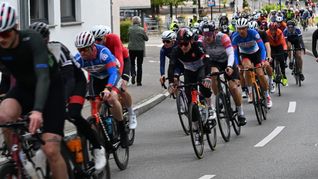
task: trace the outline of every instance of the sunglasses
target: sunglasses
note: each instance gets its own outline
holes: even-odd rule
[[[171,40],[164,40],[161,42],[169,44],[170,42],[171,44]]]
[[[81,53],[82,52],[88,52],[90,47],[85,47],[84,48],[80,48],[76,49]]]
[[[10,29],[2,32],[0,32],[0,37],[4,38],[8,38],[10,36],[10,32],[14,29]]]
[[[178,45],[180,47],[184,46],[187,47],[188,46],[190,42],[188,41],[182,41],[184,42],[179,42]]]

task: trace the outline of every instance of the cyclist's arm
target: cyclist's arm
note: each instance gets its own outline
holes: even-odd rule
[[[238,32],[234,32],[232,36],[233,37],[232,44],[234,51],[234,60],[236,64],[239,64],[239,56],[238,45],[236,41],[235,34]]]
[[[226,53],[228,57],[227,66],[229,66],[233,67],[234,63],[234,51],[232,46],[231,41],[228,35],[224,34],[226,35],[223,35],[222,39],[222,43],[226,50]]]
[[[266,57],[266,51],[265,46],[261,38],[260,37],[260,36],[257,32],[254,36],[254,38],[256,41],[259,47],[261,54],[261,60],[264,61],[265,61]]]
[[[108,74],[108,79],[107,83],[105,87],[113,87],[115,84],[119,76],[118,68],[117,67],[116,63],[116,59],[107,48],[103,48],[105,49],[102,49],[100,56],[99,54],[101,61],[105,62],[104,63]]]
[[[37,83],[36,81],[35,96],[35,100],[33,108],[33,110],[42,112],[43,109],[48,95],[50,82],[50,72],[49,67],[50,69],[49,62],[55,63],[55,60],[52,54],[49,57],[48,50],[42,39],[39,35],[35,35],[30,38],[32,39],[31,48],[33,51],[33,62]]]
[[[312,49],[313,55],[317,58],[318,58],[317,49],[316,50],[317,45],[318,33],[318,29],[316,30],[315,30],[312,36]]]
[[[166,58],[165,57],[164,48],[162,47],[160,51],[160,74],[161,76],[165,75],[165,62]]]

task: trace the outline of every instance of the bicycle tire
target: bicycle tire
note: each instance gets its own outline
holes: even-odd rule
[[[133,145],[135,138],[135,129],[130,129],[129,126],[129,120],[127,114],[128,116],[128,113],[124,113],[123,115],[123,119],[125,120],[126,131],[128,132],[128,144],[129,146]]]
[[[219,129],[222,137],[225,142],[228,142],[230,139],[230,119],[228,109],[228,107],[223,105],[227,105],[224,94],[223,92],[219,92],[216,97],[216,111],[218,123]]]
[[[3,179],[7,178],[7,177],[11,178],[15,176],[16,178],[20,178],[17,175],[16,165],[15,165],[13,161],[8,161],[0,165],[0,178]]]
[[[191,103],[189,109],[189,123],[190,135],[192,144],[195,154],[198,159],[202,159],[203,158],[204,146],[204,142],[203,137],[204,139],[204,134],[202,122],[199,110],[197,104]],[[193,119],[196,119],[198,122],[198,129],[200,139],[200,143],[199,145],[195,145],[195,132],[193,128],[193,122],[192,124]]]
[[[276,79],[275,81],[278,91],[278,95],[281,96],[281,82],[282,76],[280,68],[280,65],[276,59],[275,58],[276,62],[275,60],[276,66],[276,73],[275,71],[276,75]]]
[[[261,89],[260,88],[261,92],[260,90],[261,94],[261,113],[263,118],[261,119],[266,120],[267,120],[267,109],[268,111],[267,103],[267,99],[263,90]]]
[[[184,92],[180,89],[177,94],[176,99],[177,110],[180,122],[183,130],[186,135],[189,135],[189,131],[188,114],[188,107],[186,97]],[[185,106],[184,107],[183,112],[181,110],[181,105]]]
[[[260,126],[262,123],[261,108],[261,100],[259,94],[256,90],[257,90],[258,86],[255,85],[257,84],[253,84],[252,91],[253,100],[253,104],[255,112],[257,119],[257,120]]]
[[[216,146],[217,140],[217,135],[216,126],[212,127],[210,124],[206,123],[205,128],[206,131],[205,131],[208,143],[211,150],[214,151]]]
[[[129,147],[123,148],[120,144],[120,135],[118,129],[117,123],[113,118],[113,123],[112,121],[113,127],[113,138],[115,141],[113,142],[116,142],[116,149],[113,153],[114,159],[117,166],[120,170],[125,170],[127,168],[129,159]]]
[[[232,124],[233,129],[236,135],[239,136],[241,131],[241,126],[239,124],[237,114],[237,110],[236,112],[232,109],[235,108],[235,104],[231,95],[229,91],[227,89],[227,96],[228,96],[226,100],[228,101],[228,106],[230,106],[229,116],[231,117],[230,120]]]

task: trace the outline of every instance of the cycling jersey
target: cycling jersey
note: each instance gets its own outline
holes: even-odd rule
[[[87,71],[94,77],[98,78],[99,79],[104,79],[108,77],[109,80],[107,82],[106,87],[113,87],[118,79],[119,77],[117,65],[117,61],[116,59],[109,50],[109,49],[101,45],[95,44],[95,46],[97,50],[97,55],[95,59],[91,60],[83,60],[79,53],[78,52],[75,56],[76,61],[80,64],[80,67],[85,69]]]
[[[50,81],[54,79],[58,76],[58,71],[57,64],[52,54],[49,54],[45,44],[39,34],[31,30],[27,30],[25,31],[18,31],[19,39],[19,44],[16,48],[12,49],[4,49],[0,47],[0,60],[6,67],[16,79],[16,85],[19,85],[31,91],[35,91],[35,100],[33,106],[33,110],[42,111],[44,107],[49,91]]]
[[[283,46],[283,49],[286,50],[287,50],[287,46],[283,33],[280,29],[277,29],[275,36],[272,36],[271,32],[269,31],[271,30],[267,30],[266,32],[270,45],[270,46],[274,47]]]
[[[317,59],[318,57],[318,55],[316,47],[317,47],[318,32],[318,29],[316,29],[313,34],[312,37],[312,50],[313,54]]]
[[[250,29],[248,29],[247,32],[247,37],[244,38],[240,36],[238,32],[234,32],[232,36],[232,44],[234,48],[235,60],[236,64],[239,64],[239,52],[245,54],[253,54],[260,50],[260,60],[264,61],[266,57],[266,52],[264,44],[258,32],[254,30]]]
[[[286,39],[290,42],[296,47],[294,48],[305,48],[305,47],[302,36],[301,30],[297,27],[296,27],[291,31],[289,31],[287,27],[283,32],[283,33],[285,37],[285,39]]]
[[[162,77],[165,73],[165,61],[167,56],[170,60],[171,58],[171,53],[173,48],[177,46],[176,43],[171,47],[169,48],[165,48],[163,45],[160,51],[160,73]]]
[[[227,62],[227,66],[231,66],[231,68],[234,64],[234,54],[232,45],[229,36],[223,33],[219,32],[216,35],[215,40],[211,43],[207,44],[209,43],[204,42],[203,45],[205,49],[207,54],[210,56],[209,60],[212,61],[221,62],[219,63],[226,62]]]
[[[287,25],[285,22],[280,22],[282,23],[277,23],[278,27],[282,32],[286,29]]]

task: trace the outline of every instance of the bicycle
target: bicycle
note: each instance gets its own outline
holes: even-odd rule
[[[256,69],[261,68],[263,67],[251,67],[253,68],[241,69],[243,71],[249,71],[251,72],[252,88],[253,104],[255,111],[255,112],[259,125],[261,125],[263,120],[266,120],[267,110],[268,110],[267,105],[267,101],[265,95],[265,91],[261,88],[259,84],[260,84],[259,79],[255,77],[256,75]]]
[[[284,67],[280,67],[280,63],[279,59],[282,60],[284,60],[284,57],[280,58],[278,58],[285,55],[285,53],[278,53],[276,54],[272,54],[273,60],[273,66],[275,77],[273,81],[274,81],[278,90],[278,95],[281,96],[281,89],[283,74],[282,76],[281,68],[286,68],[283,66]]]
[[[189,112],[188,105],[188,100],[185,92],[185,88],[181,86],[184,84],[184,83],[179,77],[179,84],[177,85],[181,85],[176,87],[178,88],[177,89],[176,96],[173,95],[173,98],[176,99],[176,103],[178,115],[181,125],[183,130],[186,135],[189,135],[189,131],[188,116]],[[166,84],[162,84],[162,88],[163,86],[166,90],[168,88],[164,85]]]
[[[50,171],[48,165],[44,166],[39,166],[35,163],[33,158],[35,155],[36,151],[40,149],[40,146],[46,143],[40,138],[41,132],[38,130],[37,134],[31,135],[28,131],[28,116],[24,116],[23,118],[15,122],[12,122],[0,125],[1,128],[5,128],[10,130],[10,133],[12,130],[11,141],[12,143],[10,147],[4,142],[1,148],[1,155],[5,156],[7,161],[6,161],[0,165],[0,178],[11,178],[26,179],[31,177],[46,178],[50,178],[51,176]],[[27,169],[25,167],[26,164],[31,164],[31,168]]]
[[[300,88],[301,86],[300,73],[297,61],[296,60],[296,51],[301,50],[303,50],[303,48],[292,48],[286,51],[290,51],[294,52],[292,54],[292,58],[291,63],[293,64],[292,69],[292,74],[294,77],[296,82],[296,86],[297,84]]]
[[[216,145],[217,139],[216,129],[215,126],[217,125],[212,123],[212,120],[208,120],[208,107],[206,104],[205,99],[200,99],[204,97],[200,94],[200,84],[199,82],[197,83],[192,83],[180,85],[177,87],[180,88],[191,87],[191,102],[189,105],[189,113],[188,117],[189,127],[189,131],[193,148],[194,148],[195,154],[198,159],[202,159],[203,158],[204,146],[204,135],[206,135],[209,146],[211,150],[214,150]],[[197,134],[199,139],[199,143],[197,146],[196,141]],[[194,126],[197,121],[197,129],[194,129]]]
[[[228,83],[227,79],[224,77],[225,78],[220,77],[226,73],[227,72],[223,71],[221,72],[215,72],[210,75],[212,76],[216,76],[217,78],[218,89],[218,93],[216,96],[216,111],[219,128],[221,135],[225,142],[228,142],[230,139],[230,133],[231,123],[236,136],[240,135],[241,130],[241,126],[239,124],[238,117],[238,113],[236,109],[231,105],[235,103],[231,100],[231,94],[229,90]]]

